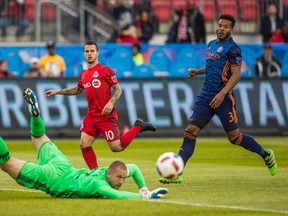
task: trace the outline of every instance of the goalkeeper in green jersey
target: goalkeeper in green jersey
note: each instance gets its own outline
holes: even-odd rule
[[[24,98],[26,101],[31,114],[30,129],[32,142],[38,152],[38,164],[21,160],[11,157],[6,144],[0,136],[0,168],[7,173],[21,185],[28,188],[34,188],[45,192],[53,197],[66,198],[99,198],[122,199],[147,199],[163,197],[169,191],[165,188],[158,188],[152,191],[147,188],[143,175],[137,165],[133,164],[125,164],[120,161],[114,161],[109,167],[103,168],[97,168],[92,170],[84,169],[78,169],[74,168],[67,158],[45,134],[45,125],[40,115],[40,111],[35,92],[28,88],[23,91]],[[139,189],[139,193],[136,193],[118,190],[125,181],[126,177],[132,177]]]

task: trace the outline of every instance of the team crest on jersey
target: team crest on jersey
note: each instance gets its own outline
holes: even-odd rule
[[[99,88],[101,85],[101,81],[98,79],[94,79],[92,82],[92,86],[95,88]]]
[[[115,74],[114,76],[111,77],[112,82],[117,82],[117,78]]]
[[[94,78],[96,78],[100,75],[99,74],[96,70],[93,75]]]
[[[221,47],[218,48],[217,51],[219,54],[223,49],[222,45]]]

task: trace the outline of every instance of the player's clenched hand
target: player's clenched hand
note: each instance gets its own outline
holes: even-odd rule
[[[45,97],[46,95],[47,97],[56,95],[58,92],[58,90],[48,90],[44,93]]]
[[[189,68],[188,70],[189,76],[190,77],[192,78],[198,75],[198,70],[197,70],[193,68]]]
[[[223,101],[225,96],[225,93],[221,92],[219,92],[212,100],[209,105],[211,106],[211,108],[215,109],[219,107]]]
[[[104,107],[102,111],[103,116],[104,115],[108,115],[112,112],[114,107],[113,103],[109,102],[104,106]]]

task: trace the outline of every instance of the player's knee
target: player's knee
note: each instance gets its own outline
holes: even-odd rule
[[[233,134],[228,135],[228,140],[229,140],[231,144],[238,145],[239,145],[242,139],[242,133],[239,133],[239,131]]]
[[[120,152],[124,150],[124,149],[121,145],[120,143],[116,145],[110,145],[110,148],[112,152]]]

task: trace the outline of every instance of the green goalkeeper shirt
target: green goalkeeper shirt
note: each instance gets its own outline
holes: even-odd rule
[[[22,169],[20,174],[18,177],[17,182],[22,185],[29,188],[35,188],[43,191],[49,194],[53,197],[66,198],[99,198],[122,199],[141,199],[141,195],[138,193],[129,192],[125,191],[120,191],[113,188],[111,186],[106,180],[107,170],[108,172],[108,167],[104,168],[99,168],[91,170],[85,169],[78,169],[71,167],[65,171],[63,175],[54,178],[53,173],[48,175],[50,180],[44,182],[41,177],[42,172],[37,178],[34,172],[33,174],[33,168],[37,168],[39,165],[29,162],[28,161]],[[140,188],[146,185],[144,178],[140,170],[137,165],[133,164],[127,164],[128,172],[128,177],[133,177],[134,180],[139,189]],[[47,173],[44,174],[47,176]]]
[[[38,164],[27,162],[22,168],[16,180],[19,184],[29,188],[34,188],[45,192],[53,197],[68,198],[99,198],[122,199],[140,199],[141,197],[140,193],[135,193],[123,191],[119,191],[111,187],[111,186],[106,180],[108,168],[99,168],[91,170],[85,169],[78,169],[74,168],[67,158],[57,147],[53,142],[47,140],[41,147],[38,153]],[[138,188],[145,186],[145,180],[138,166],[134,164],[127,164],[128,174],[127,178],[132,176]]]
[[[61,197],[62,192],[68,190],[68,195],[70,191],[77,191],[75,198],[100,198],[123,199],[140,199],[141,197],[140,193],[135,193],[124,191],[120,191],[113,188],[111,186],[106,180],[106,176],[107,174],[108,168],[98,168],[93,170],[81,169],[73,169],[71,173],[67,173],[63,179],[59,180],[58,184],[55,184],[55,190],[51,191],[51,196],[56,197]],[[145,181],[139,169],[136,165],[132,164],[128,164],[127,167],[129,170],[128,177],[132,176],[135,182],[139,188],[145,186]]]

